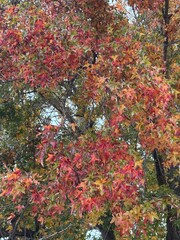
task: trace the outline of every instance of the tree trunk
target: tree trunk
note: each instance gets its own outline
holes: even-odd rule
[[[111,224],[112,214],[109,210],[105,215],[101,217],[102,224],[98,225],[97,226],[97,227],[101,233],[102,235],[103,240],[116,240],[116,238],[114,234],[114,226],[115,228],[114,224]]]
[[[162,156],[158,151],[158,149],[154,149],[153,154],[154,162],[155,164],[157,181],[159,186],[166,185],[171,189],[173,190],[176,195],[179,195],[179,187],[177,187],[177,183],[179,180],[176,176],[175,171],[176,173],[176,169],[177,168],[173,167],[170,168],[168,173],[165,173],[164,166],[164,160]],[[170,77],[170,63],[168,51],[169,45],[169,33],[167,29],[171,19],[171,14],[169,14],[170,1],[168,0],[164,0],[164,7],[162,8],[163,20],[163,27],[164,31],[163,33],[164,39],[163,54],[163,58],[165,66],[165,76],[168,80]],[[167,230],[166,240],[180,240],[180,232],[175,224],[175,223],[177,219],[177,214],[176,210],[171,208],[171,205],[168,205],[167,208],[166,231]]]
[[[155,164],[157,179],[159,187],[160,186],[164,185],[168,184],[169,187],[170,188],[173,190],[176,190],[172,187],[177,185],[173,184],[176,179],[172,174],[172,172],[173,174],[175,169],[171,169],[171,174],[170,174],[166,176],[165,173],[163,165],[163,159],[158,152],[158,150],[156,149],[154,149],[153,154],[153,156]],[[177,214],[173,208],[172,210],[170,205],[168,205],[167,208],[167,222],[166,220],[167,227],[166,225],[167,231],[166,240],[180,240],[180,231],[175,224],[175,222],[177,219]],[[175,178],[173,182],[172,180],[173,176]],[[171,186],[167,183],[171,182]],[[168,179],[169,177],[171,177],[169,182]]]
[[[180,240],[180,230],[178,230],[178,229],[174,223],[175,220],[177,220],[177,214],[172,212],[171,208],[169,205],[167,208],[168,213],[167,220],[167,231],[166,240]]]
[[[106,229],[101,228],[103,227],[98,227],[102,235],[103,240],[116,240],[115,237],[114,232],[112,228]]]

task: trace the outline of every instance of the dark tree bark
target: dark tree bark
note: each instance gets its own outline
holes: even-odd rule
[[[101,226],[98,227],[102,235],[103,240],[116,240],[115,237],[113,229],[110,227],[109,229],[105,229]]]
[[[11,4],[15,5],[15,6],[21,2],[21,0],[11,0]]]
[[[102,235],[103,240],[116,240],[114,232],[114,224],[112,224],[110,223],[112,218],[112,216],[111,212],[108,212],[105,214],[106,215],[101,217],[102,223],[102,224],[97,226],[100,231]]]
[[[163,158],[158,154],[158,150],[156,149],[154,149],[153,154],[154,162],[155,160],[156,175],[159,187],[160,186],[166,184],[166,178],[164,169],[163,164]]]
[[[180,240],[180,229],[179,231],[177,227],[174,223],[175,220],[177,220],[177,216],[176,212],[174,213],[171,208],[171,206],[168,206],[167,209],[168,213],[167,220],[167,231],[166,240]]]
[[[20,220],[22,220],[18,214],[14,219],[13,218],[12,225],[13,229],[11,234],[8,233],[10,232],[2,228],[0,228],[0,238],[8,238],[8,240],[14,240],[18,239],[22,237],[23,239],[25,238],[33,240],[35,236],[39,231],[40,227],[40,223],[38,221],[36,216],[34,219],[34,230],[24,228],[20,230],[17,229],[18,224]]]
[[[155,163],[156,173],[158,184],[159,186],[166,185],[168,184],[169,188],[171,188],[176,194],[177,189],[174,189],[175,184],[172,184],[172,178],[171,181],[168,181],[168,176],[175,177],[171,175],[174,173],[175,168],[171,169],[170,168],[171,174],[169,175],[165,175],[165,172],[163,164],[163,159],[161,155],[159,154],[157,149],[154,149],[153,154],[154,161]],[[166,240],[180,240],[180,231],[175,224],[175,222],[177,219],[177,213],[175,209],[172,209],[170,205],[168,205],[167,208],[167,214],[166,225],[167,231]],[[171,182],[171,185],[167,183],[170,182]],[[174,178],[174,181],[176,181],[176,178]],[[178,195],[180,194],[179,192]]]
[[[176,171],[177,171],[176,167],[171,167],[168,172],[165,172],[165,170],[163,164],[164,160],[161,153],[158,152],[158,149],[154,149],[153,154],[154,161],[155,165],[157,180],[159,186],[166,185],[177,195],[180,195],[180,186],[177,187],[179,179],[180,178],[176,176]],[[163,6],[162,11],[164,26],[164,30],[163,34],[164,38],[163,55],[163,58],[165,66],[165,77],[168,79],[170,76],[170,62],[168,54],[169,41],[169,37],[167,27],[170,23],[171,16],[172,16],[169,12],[169,7],[170,1],[168,0],[164,0],[164,8]],[[178,229],[175,223],[177,219],[177,213],[175,209],[173,209],[171,205],[167,205],[167,214],[166,225],[167,231],[166,240],[180,240],[180,229]]]

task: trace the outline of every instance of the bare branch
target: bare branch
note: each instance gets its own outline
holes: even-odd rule
[[[56,236],[57,235],[67,230],[72,224],[69,224],[67,227],[61,230],[50,235],[39,239],[40,240],[46,240]]]

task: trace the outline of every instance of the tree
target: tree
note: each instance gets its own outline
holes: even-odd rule
[[[1,195],[0,236],[12,239],[20,239],[24,237],[28,239],[83,239],[87,230],[91,227],[99,227],[104,239],[159,239],[178,240],[180,223],[178,217],[179,198],[178,153],[179,148],[178,143],[177,108],[178,80],[178,15],[179,7],[177,1],[127,1],[133,12],[133,18],[127,17],[123,2],[117,1],[111,6],[108,1],[86,0],[71,1],[63,0],[54,1],[48,0],[38,1],[2,1],[1,14],[1,76],[2,93],[1,104],[2,134]]]

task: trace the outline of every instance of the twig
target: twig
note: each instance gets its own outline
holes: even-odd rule
[[[68,226],[60,231],[54,233],[48,236],[38,239],[39,240],[46,240],[51,238],[67,230],[72,224],[69,224]]]

